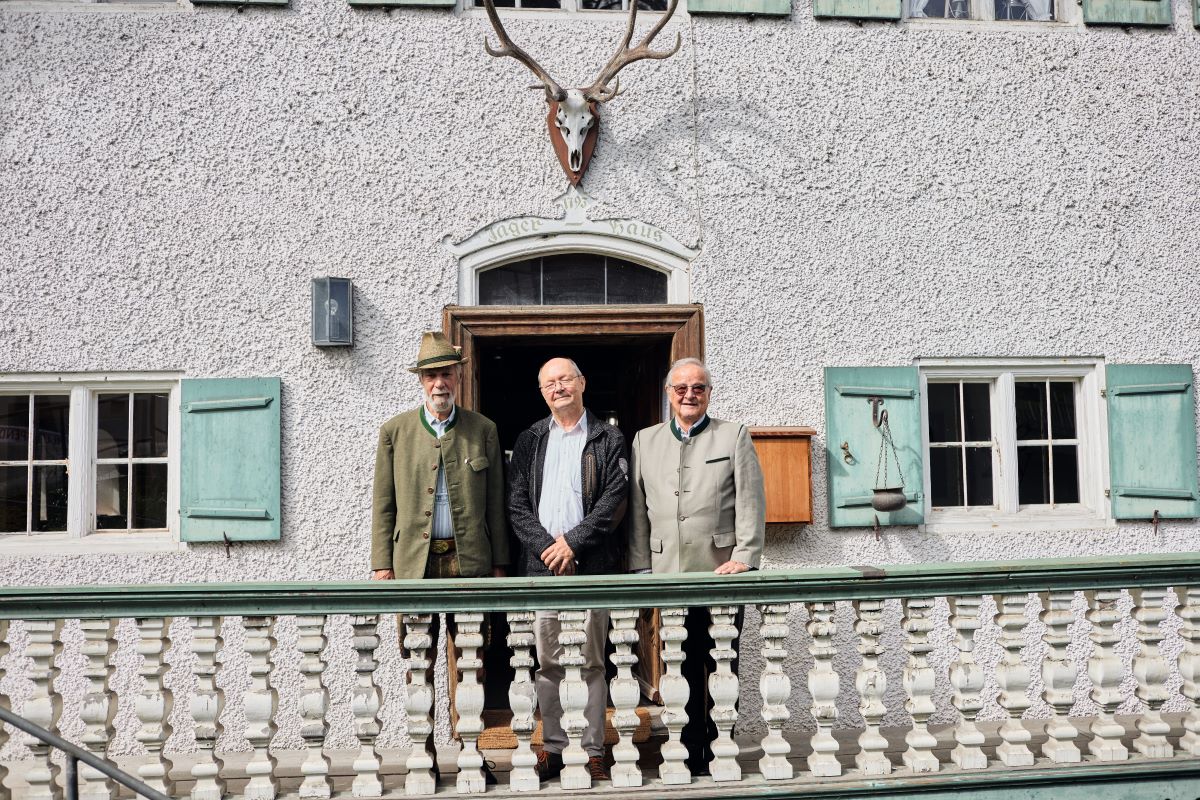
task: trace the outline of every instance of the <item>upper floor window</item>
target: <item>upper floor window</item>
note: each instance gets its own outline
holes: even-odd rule
[[[609,10],[614,11],[628,11],[630,0],[494,0],[495,6],[499,8],[556,9],[571,11]],[[666,11],[668,4],[668,0],[638,0],[638,11]],[[468,0],[468,5],[483,9],[483,0]]]
[[[64,380],[0,381],[0,544],[10,545],[25,541],[80,539],[99,533],[108,539],[117,534],[170,534],[174,527],[169,497],[176,482],[178,442],[171,423],[171,397],[178,389],[173,381],[130,380]]]
[[[904,17],[911,19],[934,18],[1009,21],[1053,21],[1056,17],[1055,0],[904,0]]]
[[[488,269],[478,274],[478,296],[480,305],[533,305],[636,304],[666,303],[668,296],[667,273],[617,258],[589,253],[572,253],[523,260]]]

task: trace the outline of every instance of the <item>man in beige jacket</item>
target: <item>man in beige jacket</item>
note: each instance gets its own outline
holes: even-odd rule
[[[633,571],[662,573],[693,572],[738,573],[759,567],[765,535],[765,499],[761,469],[747,426],[706,416],[712,389],[711,375],[701,361],[688,358],[674,363],[668,376],[666,388],[673,419],[638,432],[633,439],[630,507],[629,567]],[[708,675],[715,667],[709,651],[715,646],[708,629],[711,622],[707,607],[689,608],[683,674],[692,689],[686,709],[688,720],[680,737],[689,753],[688,766],[694,775],[708,775],[712,743],[717,731],[709,720]],[[741,628],[741,610],[735,623]],[[731,667],[736,675],[736,658]]]

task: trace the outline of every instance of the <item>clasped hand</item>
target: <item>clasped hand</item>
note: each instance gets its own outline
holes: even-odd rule
[[[540,558],[548,569],[555,575],[576,575],[574,552],[566,541],[564,536],[560,536],[555,539],[554,543],[541,553]]]

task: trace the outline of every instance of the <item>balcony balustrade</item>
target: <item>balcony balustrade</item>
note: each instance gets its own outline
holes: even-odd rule
[[[919,791],[932,798],[1021,790],[1021,797],[1198,797],[1200,771],[1200,553],[1088,559],[766,571],[726,577],[705,574],[397,582],[159,585],[0,589],[0,666],[6,670],[0,700],[29,720],[111,759],[155,789],[192,800],[358,797],[549,794],[601,794],[790,797],[898,796]],[[542,608],[560,611],[566,678],[561,687],[563,726],[571,737],[561,778],[541,782],[535,768],[534,613]],[[581,675],[585,609],[610,608],[612,780],[592,782],[580,744],[586,688]],[[497,750],[480,741],[485,725],[482,647],[489,613],[506,615],[512,748]],[[11,729],[0,728],[0,796],[36,800],[62,798],[58,759],[32,738],[3,749]],[[453,694],[457,739],[445,740],[437,764],[422,744],[435,730],[435,708],[450,699],[447,680],[438,680],[433,624],[439,612],[452,616],[459,674]],[[689,695],[707,689],[716,730],[709,777],[690,774],[680,740]],[[709,607],[715,668],[705,688],[682,679],[685,609]],[[640,615],[646,608],[659,608],[660,707],[647,702],[637,672]],[[385,748],[377,741],[390,704],[402,707],[410,749]],[[117,795],[99,773],[82,768],[80,798],[108,800]],[[404,644],[406,680],[387,686],[378,665]],[[988,675],[994,675],[1003,720],[979,720]],[[898,682],[909,724],[901,729],[883,724],[896,700]],[[337,672],[328,644],[349,642],[351,672]],[[939,631],[955,638],[949,662],[931,658]],[[979,663],[976,636],[986,629],[995,659]],[[1133,658],[1117,648],[1128,625],[1136,626]],[[838,726],[839,710],[857,707],[862,725]],[[1091,717],[1071,716],[1083,690],[1093,702]],[[1028,715],[1035,685],[1040,684],[1041,716]],[[952,705],[954,722],[934,724],[940,706]],[[399,616],[402,641],[380,637]],[[1068,649],[1086,629],[1091,653]],[[351,729],[351,740],[328,741],[338,724]],[[290,698],[294,718],[280,719],[283,696]],[[486,763],[494,764],[498,785],[485,783]],[[740,641],[740,675],[731,668]],[[733,622],[743,607],[745,622],[740,632]]]

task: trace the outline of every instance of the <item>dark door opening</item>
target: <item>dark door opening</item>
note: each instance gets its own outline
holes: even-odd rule
[[[540,366],[553,357],[573,358],[586,378],[584,401],[587,410],[621,429],[630,447],[635,432],[664,420],[663,380],[670,363],[672,336],[659,334],[587,336],[549,335],[487,338],[476,343],[479,411],[497,424],[502,449],[509,455],[520,432],[550,413],[537,386]],[[484,653],[485,671],[490,676],[485,685],[485,708],[508,709],[507,687],[514,677],[504,639],[508,626],[501,615],[494,615],[492,645]],[[509,542],[514,554],[520,552],[516,540]]]
[[[637,431],[663,420],[663,397],[662,384],[670,359],[671,337],[664,335],[540,336],[488,339],[476,343],[477,372],[479,383],[480,412],[494,421],[498,428],[502,449],[510,452],[518,435],[534,422],[547,416],[549,411],[537,387],[537,373],[542,364],[554,357],[570,357],[578,364],[586,379],[584,402],[588,410],[619,428],[629,443]]]

